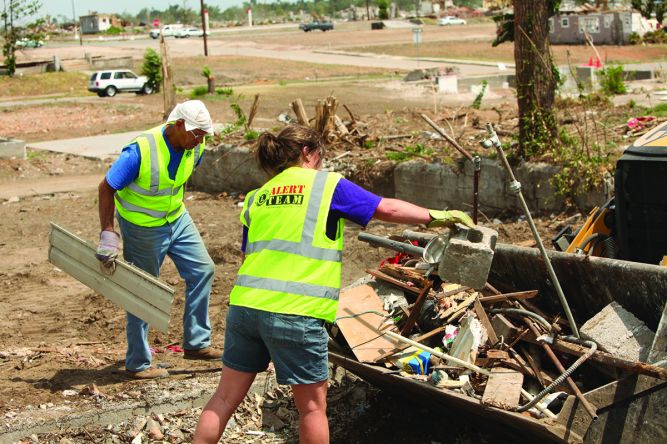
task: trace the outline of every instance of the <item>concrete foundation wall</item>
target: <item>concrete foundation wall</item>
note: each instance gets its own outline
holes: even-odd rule
[[[447,165],[417,161],[403,162],[392,169],[386,168],[383,179],[365,187],[384,197],[395,197],[430,208],[456,208],[470,211],[473,199],[473,169],[471,163],[461,159],[456,165]],[[203,162],[193,175],[190,181],[192,188],[202,191],[216,193],[224,191],[244,193],[258,187],[266,181],[267,177],[257,166],[254,158],[248,148],[223,145],[206,152]],[[514,168],[515,175],[522,185],[522,192],[531,211],[544,213],[564,210],[564,199],[555,196],[549,180],[560,170],[556,166],[540,163],[524,163]],[[488,216],[510,212],[518,215],[521,211],[517,197],[509,191],[509,185],[506,173],[498,161],[491,159],[482,159],[479,190],[480,209]],[[586,210],[604,203],[613,187],[608,185],[607,189],[591,192],[574,199],[578,207]],[[346,178],[356,182],[354,175]]]
[[[133,68],[133,60],[131,56],[125,56],[127,57],[107,58],[90,57],[88,61],[90,68],[95,70],[112,69],[129,69]]]
[[[26,143],[21,140],[0,138],[0,158],[9,158],[26,159],[26,148],[25,150]]]

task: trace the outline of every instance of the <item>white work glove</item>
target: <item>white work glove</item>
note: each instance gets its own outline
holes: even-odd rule
[[[115,268],[115,259],[117,258],[119,251],[120,235],[114,231],[109,231],[105,230],[100,232],[100,238],[96,253],[96,257],[102,264],[107,269],[112,272]]]

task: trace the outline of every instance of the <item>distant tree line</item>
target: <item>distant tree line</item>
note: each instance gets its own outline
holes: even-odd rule
[[[251,7],[254,21],[262,21],[276,19],[283,19],[291,14],[298,15],[302,11],[314,17],[335,16],[338,12],[354,6],[366,8],[367,4],[372,7],[378,6],[382,9],[388,8],[391,1],[383,0],[316,0],[308,1],[300,0],[293,2],[278,1],[271,3],[259,3],[254,0],[245,2],[240,6],[236,6],[223,9],[214,5],[206,5],[210,21],[246,21],[246,9]],[[150,24],[154,19],[158,19],[163,23],[200,23],[200,9],[185,8],[179,5],[170,5],[164,9],[150,8],[144,8],[135,15],[127,13],[115,14],[122,20],[136,25],[140,23]],[[415,0],[394,0],[399,10],[410,11],[415,9]],[[481,0],[461,0],[454,3],[461,6],[481,7]]]

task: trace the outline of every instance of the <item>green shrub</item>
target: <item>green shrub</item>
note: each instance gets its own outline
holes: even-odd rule
[[[259,132],[255,130],[248,130],[244,135],[244,139],[248,141],[252,141],[257,140],[259,136]]]
[[[600,71],[600,84],[603,92],[607,95],[617,95],[627,93],[627,88],[623,80],[624,72],[622,65],[610,65]]]
[[[160,57],[154,49],[148,47],[144,54],[143,64],[141,70],[141,74],[144,75],[148,78],[148,82],[156,92],[159,91],[161,83],[163,79],[162,68],[162,62]]]
[[[107,34],[112,35],[118,35],[122,33],[123,31],[122,29],[117,27],[112,26],[104,32]]]
[[[215,92],[216,92],[217,95],[219,95],[227,97],[232,96],[234,92],[232,88],[226,87],[228,88],[216,88]]]
[[[212,73],[209,67],[208,66],[204,66],[201,73],[203,77],[204,76],[207,79],[211,78],[212,74]]]
[[[628,37],[628,43],[632,45],[642,44],[642,38],[638,33],[634,32],[632,32]]]
[[[642,39],[644,43],[655,44],[662,44],[667,43],[667,34],[661,29],[645,33]]]
[[[195,98],[203,96],[207,94],[209,89],[205,86],[196,86],[191,92],[190,97],[194,99]]]
[[[474,100],[471,106],[474,109],[480,109],[482,101],[488,85],[488,82],[485,80],[483,80],[480,92],[478,94]]]

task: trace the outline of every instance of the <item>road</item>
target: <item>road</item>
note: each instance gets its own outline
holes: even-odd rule
[[[371,32],[367,22],[337,24],[336,30],[324,33],[304,33],[296,29],[296,25],[274,25],[252,28],[245,27],[216,30],[208,41],[208,52],[210,56],[242,56],[316,63],[392,69],[409,71],[415,69],[457,67],[461,77],[485,75],[508,74],[505,70],[492,63],[483,64],[458,60],[439,60],[418,58],[418,47],[415,47],[415,57],[400,57],[354,52],[353,46],[367,45],[402,44],[412,42],[412,28],[400,27]],[[71,42],[54,42],[40,48],[24,52],[22,58],[35,60],[52,58],[55,54],[62,60],[84,58],[86,54],[102,55],[108,57],[131,56],[139,60],[148,47],[159,51],[159,41],[143,36],[124,40],[87,40],[83,46],[78,46]],[[423,41],[450,41],[464,38],[492,40],[495,33],[495,27],[492,23],[462,27],[423,26]],[[204,54],[203,42],[199,39],[174,39],[167,40],[172,57],[195,56]]]

